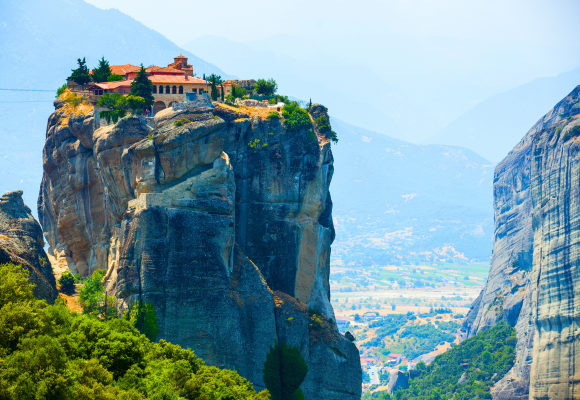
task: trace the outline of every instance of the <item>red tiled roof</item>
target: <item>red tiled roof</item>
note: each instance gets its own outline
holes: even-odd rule
[[[131,72],[136,72],[140,70],[140,67],[133,65],[129,64],[125,64],[123,65],[112,65],[110,66],[112,74],[125,75]]]
[[[166,67],[159,67],[151,72],[157,73],[158,72],[172,73],[176,73],[183,74],[183,71],[179,69],[172,67],[173,66],[170,66]]]

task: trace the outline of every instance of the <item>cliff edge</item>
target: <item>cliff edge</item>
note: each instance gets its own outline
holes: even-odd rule
[[[152,123],[141,117],[125,117],[115,124],[99,128],[93,112],[68,114],[58,99],[55,113],[49,118],[44,154],[44,173],[38,205],[39,217],[54,256],[54,262],[86,277],[95,269],[106,269],[107,291],[117,296],[119,309],[125,310],[138,299],[154,304],[159,324],[159,338],[191,348],[210,365],[234,369],[261,390],[264,386],[262,372],[268,349],[277,341],[298,346],[310,369],[302,386],[305,396],[326,399],[360,399],[362,379],[358,349],[337,331],[330,299],[329,275],[330,246],[334,238],[331,197],[328,190],[333,171],[333,160],[329,140],[315,128],[288,131],[280,118],[266,118],[263,112],[221,106],[169,108],[158,113]],[[308,115],[312,120],[326,114],[326,108],[315,104]],[[324,325],[311,324],[311,309],[324,315]]]
[[[521,141],[496,168],[494,179],[494,201],[495,227],[492,262],[487,285],[474,303],[462,329],[470,336],[495,325],[501,318],[517,329],[516,364],[492,389],[493,399],[580,399],[580,393],[575,362],[580,360],[580,351],[575,346],[579,325],[580,309],[574,305],[580,297],[579,221],[580,211],[580,85],[533,126]]]

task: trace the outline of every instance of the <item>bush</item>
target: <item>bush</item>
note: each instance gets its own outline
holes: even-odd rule
[[[117,123],[118,119],[124,117],[126,113],[129,108],[126,97],[119,93],[105,93],[97,102],[97,106],[108,109],[99,112],[99,117],[105,119],[109,124],[111,120],[115,123]]]
[[[299,107],[298,103],[292,102],[284,106],[282,110],[282,114],[285,120],[284,124],[287,130],[291,132],[298,132],[301,130],[307,130],[312,128],[312,122],[309,115],[306,110]]]
[[[121,75],[117,74],[112,74],[108,76],[107,80],[108,82],[123,81],[124,79],[125,78]]]
[[[273,111],[268,114],[267,118],[271,120],[277,120],[281,118],[280,114],[277,112]]]
[[[58,281],[61,287],[61,290],[65,293],[69,294],[73,292],[74,292],[75,286],[75,278],[73,274],[68,270],[66,270],[61,276]]]
[[[102,281],[106,271],[102,270],[95,270],[91,276],[91,277],[86,280],[79,294],[79,303],[80,303],[84,313],[95,316],[99,315],[101,312],[100,306],[104,301],[104,287]]]
[[[228,105],[233,106],[235,105],[235,98],[233,94],[227,94],[229,95],[225,96],[224,103]]]
[[[33,286],[28,281],[28,272],[19,266],[7,264],[0,266],[0,398],[5,399],[32,400],[36,399],[83,400],[110,400],[178,399],[182,398],[214,400],[234,399],[245,400],[268,400],[269,396],[266,390],[257,394],[252,384],[234,371],[205,366],[203,361],[195,356],[194,352],[160,340],[158,344],[151,342],[126,320],[102,321],[87,315],[70,312],[62,303],[50,306],[44,301],[35,300],[32,293]]]
[[[67,84],[63,84],[62,86],[58,88],[56,94],[55,98],[57,98],[64,93],[64,91],[68,88]]]
[[[174,123],[175,127],[179,127],[186,124],[191,123],[190,119],[182,118],[178,120]]]

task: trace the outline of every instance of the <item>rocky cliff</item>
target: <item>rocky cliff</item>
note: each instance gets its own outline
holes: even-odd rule
[[[96,269],[106,269],[107,291],[116,295],[121,311],[140,298],[156,307],[160,338],[191,348],[210,365],[234,369],[263,389],[262,370],[269,348],[276,340],[298,346],[310,369],[302,387],[307,398],[360,399],[361,370],[357,348],[337,331],[330,302],[329,277],[330,246],[334,238],[329,187],[333,171],[333,160],[328,139],[317,131],[287,131],[280,119],[265,119],[264,110],[239,109],[217,106],[165,110],[156,115],[153,125],[142,118],[127,117],[112,125],[99,128],[92,112],[72,111],[57,99],[54,114],[49,118],[44,153],[44,174],[38,206],[39,217],[52,251],[51,261],[86,276]],[[323,106],[313,105],[310,115],[315,118],[327,112]],[[322,320],[311,320],[313,313],[323,313]],[[175,123],[186,118],[186,124]]]
[[[35,284],[34,294],[38,298],[53,303],[57,295],[55,279],[47,255],[44,250],[44,240],[41,227],[31,214],[31,210],[24,204],[22,197],[23,191],[15,191],[6,193],[0,197],[0,265],[10,262],[22,266],[28,270],[30,283]]]
[[[464,323],[464,329],[469,337],[504,320],[516,328],[518,339],[515,365],[505,377],[495,385],[492,394],[495,399],[580,399],[580,389],[575,362],[580,360],[580,348],[576,349],[575,342],[579,331],[580,308],[575,304],[580,297],[580,281],[576,278],[580,274],[579,243],[580,192],[579,187],[580,157],[580,85],[536,123],[520,142],[496,168],[494,179],[494,199],[495,227],[492,262],[487,285],[473,305]]]

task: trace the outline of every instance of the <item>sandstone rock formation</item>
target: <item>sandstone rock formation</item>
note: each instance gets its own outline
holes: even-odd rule
[[[575,343],[579,326],[580,309],[574,306],[580,285],[577,278],[579,271],[578,246],[577,242],[580,193],[578,175],[580,168],[580,85],[536,123],[521,141],[495,169],[494,184],[495,233],[491,268],[487,285],[473,305],[464,323],[464,329],[469,337],[504,320],[516,328],[518,339],[515,365],[505,377],[493,387],[492,394],[495,399],[580,399],[580,387],[577,382],[575,360],[580,361],[580,350],[576,350]]]
[[[31,214],[31,210],[24,204],[22,197],[23,191],[6,192],[0,199],[0,264],[11,262],[27,269],[29,273],[29,281],[35,285],[34,293],[37,298],[53,303],[57,295],[55,279],[47,255],[44,250],[44,240],[41,227]]]
[[[209,364],[236,370],[260,389],[264,388],[262,371],[267,352],[276,340],[298,346],[310,369],[302,387],[307,398],[338,399],[360,399],[362,373],[357,348],[337,331],[330,299],[329,275],[330,245],[334,239],[329,188],[334,166],[328,139],[317,132],[288,132],[279,120],[262,119],[259,115],[249,116],[224,107],[176,108],[159,111],[152,127],[138,117],[126,117],[114,125],[98,128],[93,113],[67,115],[57,100],[55,113],[49,119],[44,155],[44,175],[39,201],[39,216],[57,263],[66,263],[73,272],[86,276],[96,269],[106,269],[107,291],[117,296],[119,309],[125,310],[139,299],[154,304],[158,318],[159,337],[192,349]],[[323,326],[311,323],[312,310],[323,314]],[[192,122],[178,127],[174,123],[185,118]]]

